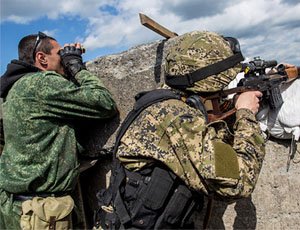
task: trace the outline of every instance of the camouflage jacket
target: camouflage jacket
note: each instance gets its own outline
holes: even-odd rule
[[[111,95],[98,78],[87,71],[83,70],[76,75],[76,79],[80,85],[77,86],[60,75],[52,71],[30,73],[18,80],[12,87],[9,92],[3,105],[3,120],[5,140],[5,145],[0,160],[0,189],[13,193],[32,193],[67,192],[73,189],[77,179],[79,164],[77,160],[77,154],[84,150],[76,140],[74,127],[76,126],[76,122],[83,119],[102,119],[112,117],[116,112],[116,106]]]
[[[257,181],[260,171],[265,153],[264,141],[261,135],[260,128],[256,120],[254,115],[251,111],[244,109],[237,111],[236,116],[236,122],[234,126],[234,134],[230,133],[226,123],[222,121],[206,124],[203,114],[200,111],[190,107],[180,100],[170,99],[150,106],[141,113],[128,129],[122,138],[118,149],[117,156],[128,170],[136,170],[154,163],[160,161],[168,167],[184,181],[188,186],[195,190],[206,194],[211,193],[224,198],[237,198],[249,196],[253,190]]]

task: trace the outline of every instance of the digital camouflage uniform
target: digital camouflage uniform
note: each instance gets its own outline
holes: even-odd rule
[[[257,181],[265,153],[264,143],[259,126],[253,113],[246,109],[241,109],[236,112],[236,120],[234,126],[234,133],[232,134],[224,121],[217,121],[206,125],[204,115],[199,111],[189,106],[182,101],[171,99],[152,105],[144,110],[131,125],[123,136],[117,153],[117,157],[127,169],[135,171],[158,161],[162,162],[190,187],[205,194],[212,193],[223,198],[239,198],[249,196],[253,190]],[[221,36],[208,32],[194,32],[182,36],[172,49],[166,58],[166,73],[171,75],[184,74],[214,63],[232,55],[231,49]],[[225,87],[237,75],[239,65],[228,70],[195,83],[193,87],[186,89],[187,92],[201,93],[215,91]]]
[[[0,161],[0,200],[1,204],[0,219],[1,228],[20,228],[19,223],[21,211],[20,207],[21,202],[13,201],[11,194],[25,194],[52,193],[57,194],[64,193],[68,194],[73,190],[79,176],[77,153],[82,153],[83,149],[76,140],[74,127],[77,121],[85,119],[103,119],[111,117],[116,113],[116,107],[111,95],[99,79],[86,70],[81,70],[76,76],[79,86],[66,79],[62,76],[52,71],[29,73],[15,82],[9,92],[3,105],[3,114],[5,141],[5,146]]]

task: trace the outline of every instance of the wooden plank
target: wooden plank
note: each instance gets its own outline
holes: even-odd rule
[[[156,22],[147,16],[141,13],[139,13],[141,24],[154,31],[155,32],[168,39],[174,37],[178,36],[178,34],[169,30]]]

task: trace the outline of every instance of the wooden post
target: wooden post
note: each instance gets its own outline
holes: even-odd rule
[[[157,33],[168,39],[174,37],[178,36],[178,34],[169,30],[156,22],[147,16],[141,13],[139,13],[141,24],[152,30]]]

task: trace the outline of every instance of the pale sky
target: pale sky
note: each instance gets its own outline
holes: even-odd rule
[[[280,62],[288,62],[293,64],[300,65],[300,0],[173,0],[53,0],[1,0],[1,75],[9,61],[17,57],[17,43],[24,36],[42,31],[54,37],[62,44],[70,42],[82,42],[87,51],[84,57],[86,61],[105,55],[118,53],[134,46],[162,39],[162,37],[140,24],[139,13],[145,14],[179,35],[196,30],[205,30],[217,32],[225,36],[234,36],[240,41],[242,50],[245,57],[251,58],[258,56],[266,60],[274,59]]]

